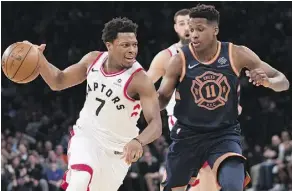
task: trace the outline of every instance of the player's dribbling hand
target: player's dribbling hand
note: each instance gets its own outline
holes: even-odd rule
[[[129,143],[128,142],[125,146],[123,150],[123,156],[121,157],[122,159],[124,158],[126,163],[129,165],[133,162],[135,162],[141,157],[143,153],[143,149],[141,144],[136,140],[132,139]]]
[[[261,85],[265,87],[269,87],[270,83],[269,79],[267,75],[264,71],[263,69],[259,68],[255,69],[248,71],[247,69],[246,74],[249,78],[249,82],[252,82],[254,85],[259,86]]]
[[[45,49],[46,45],[46,44],[37,45],[33,44],[30,42],[26,40],[22,42],[24,43],[31,44],[32,45],[38,49],[42,54]]]

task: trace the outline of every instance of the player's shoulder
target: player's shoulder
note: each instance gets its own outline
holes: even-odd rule
[[[164,49],[159,52],[158,53],[156,56],[168,59],[175,55],[177,52],[177,45],[175,45],[178,43],[176,43],[174,44],[173,44],[167,48]]]
[[[129,91],[134,91],[134,92],[139,94],[143,92],[145,93],[146,92],[151,88],[153,87],[154,89],[154,85],[153,82],[142,68],[141,69],[137,69],[136,72],[133,73],[131,83],[130,81],[129,87]]]
[[[104,52],[100,51],[91,51],[89,52],[83,56],[82,61],[87,67],[97,61],[99,57],[101,57]]]
[[[166,60],[171,58],[173,55],[169,49],[167,48],[168,49],[164,49],[157,53],[157,55],[155,57],[162,59],[166,59]]]
[[[164,50],[171,56],[173,56],[178,53],[177,52],[178,47],[177,43],[175,43],[173,44]]]
[[[136,67],[132,75],[133,78],[132,81],[137,83],[138,84],[143,84],[149,79],[150,81],[150,79],[143,68],[144,67]]]
[[[164,50],[162,50],[156,54],[152,61],[150,65],[150,70],[156,68],[154,69],[161,68],[165,68],[165,64],[168,63],[168,62],[172,56],[165,48]]]
[[[240,61],[244,61],[249,60],[249,59],[254,57],[258,57],[251,49],[244,45],[231,44],[233,45],[231,45],[232,47],[232,56],[235,60]]]
[[[237,45],[233,44],[231,54],[234,66],[237,68],[237,71],[242,71],[240,70],[248,65],[256,63],[260,60],[257,54],[251,50],[251,49],[244,45]]]
[[[229,43],[232,48],[233,53],[237,55],[241,55],[247,53],[251,51],[247,46],[241,45],[230,43]]]
[[[92,59],[96,58],[104,53],[101,51],[91,51],[87,53],[84,57],[88,59]]]

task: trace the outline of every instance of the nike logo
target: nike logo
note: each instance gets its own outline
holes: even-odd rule
[[[200,64],[196,64],[192,66],[190,65],[188,65],[189,70],[190,69],[193,69],[195,67],[199,65]]]
[[[98,72],[98,70],[96,70],[93,68],[90,70],[93,72]]]

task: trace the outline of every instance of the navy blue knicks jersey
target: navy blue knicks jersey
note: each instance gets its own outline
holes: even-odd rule
[[[231,54],[232,44],[225,42],[219,42],[218,45],[217,53],[213,59],[207,63],[199,62],[190,44],[182,47],[180,53],[184,61],[183,70],[180,82],[177,87],[176,103],[174,111],[174,116],[178,119],[178,123],[199,131],[212,130],[220,129],[238,124],[237,117],[238,119],[238,92],[239,80],[237,74],[233,68]]]

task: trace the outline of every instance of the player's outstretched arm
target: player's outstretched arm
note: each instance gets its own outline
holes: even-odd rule
[[[162,110],[166,107],[169,102],[174,91],[178,82],[179,82],[181,76],[182,78],[184,76],[182,69],[184,69],[184,62],[182,53],[178,53],[180,54],[177,54],[170,59],[168,66],[166,70],[166,74],[164,76],[158,91],[159,97],[159,102],[161,111]]]
[[[50,63],[45,59],[45,62],[41,65],[40,69],[40,73],[45,82],[49,85],[51,89],[55,91],[59,91],[79,84],[86,80],[87,71],[88,67],[92,64],[99,54],[99,52],[97,51],[92,51],[94,52],[90,52],[83,57],[79,62],[70,66],[63,70],[61,70],[56,67]]]
[[[147,74],[153,82],[154,83],[156,83],[164,74],[165,76],[165,71],[166,67],[165,66],[169,61],[171,57],[170,53],[166,50],[162,50],[154,57],[151,63],[149,70],[148,69]]]
[[[288,89],[289,89],[289,82],[284,74],[274,68],[259,58],[258,55],[248,48],[243,46],[234,46],[233,56],[236,60],[235,62],[235,66],[239,72],[244,67],[250,70],[246,72],[246,75],[250,78],[250,82],[253,82],[253,84],[258,86],[261,85],[272,89],[277,92],[284,91]]]
[[[40,73],[45,82],[48,84],[51,89],[55,91],[59,91],[79,84],[86,80],[87,72],[87,68],[93,63],[100,53],[100,52],[96,51],[92,51],[85,55],[79,62],[68,67],[64,70],[61,70],[56,67],[47,61],[47,59],[43,55],[44,60],[45,61],[41,63],[40,68]],[[45,49],[46,46],[47,45],[43,44],[39,46],[34,44],[42,54]],[[25,43],[31,44],[33,44],[28,41],[22,41]]]
[[[142,108],[144,116],[148,124],[148,125],[142,133],[137,137],[142,143],[144,145],[148,144],[152,142],[161,136],[162,130],[162,125],[160,112],[158,99],[157,98],[157,93],[154,86],[152,81],[151,80],[146,74],[144,71],[142,71],[135,74],[134,79],[133,79],[131,84],[133,88],[133,92],[137,92],[139,95]]]

